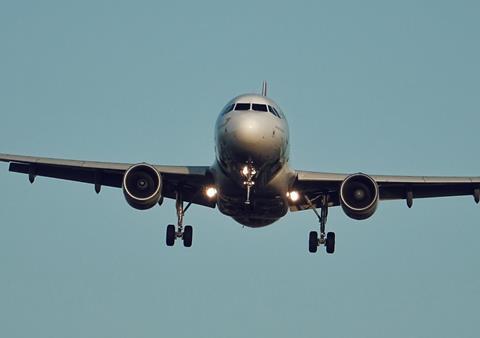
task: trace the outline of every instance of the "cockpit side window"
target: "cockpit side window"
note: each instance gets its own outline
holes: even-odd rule
[[[228,105],[222,110],[221,115],[224,115],[228,113],[233,110],[234,106],[234,104],[229,104],[231,105]]]
[[[252,107],[254,111],[267,112],[268,110],[267,111],[267,106],[264,104],[257,104],[253,103],[252,106]]]
[[[273,107],[269,105],[268,107],[270,112],[274,115],[279,118],[281,118],[281,117],[277,110]]]
[[[237,103],[235,107],[235,110],[239,111],[243,111],[250,110],[251,108],[251,104],[249,103]]]

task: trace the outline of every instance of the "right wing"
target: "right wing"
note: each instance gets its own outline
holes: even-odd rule
[[[13,172],[27,174],[32,184],[36,176],[43,176],[53,178],[80,182],[93,184],[98,194],[102,186],[121,188],[124,174],[134,163],[121,163],[86,161],[59,159],[40,157],[0,154],[0,161],[9,162],[9,170]],[[211,207],[215,207],[215,203],[207,199],[203,193],[205,187],[213,182],[208,166],[175,166],[153,165],[161,175],[163,184],[162,195],[167,198],[175,198],[175,191],[182,191],[182,196],[184,201],[206,206]]]
[[[419,198],[426,198],[456,196],[473,195],[477,204],[480,200],[480,177],[448,177],[426,176],[399,176],[377,175],[369,175],[378,184],[380,200],[396,200],[407,199],[409,194],[412,199]],[[329,206],[337,206],[340,204],[339,193],[340,187],[343,182],[350,174],[325,173],[304,171],[297,171],[296,179],[294,184],[293,189],[303,193],[313,199],[323,193],[327,195]],[[291,205],[290,209],[294,211],[308,209],[309,205],[304,200],[299,200],[299,202]],[[319,207],[320,199],[314,201],[315,206]]]

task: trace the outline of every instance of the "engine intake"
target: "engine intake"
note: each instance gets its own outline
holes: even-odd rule
[[[347,215],[348,216],[354,219],[361,220],[368,218],[373,215],[377,207],[379,196],[379,191],[377,183],[370,176],[360,173],[358,173],[347,177],[342,183],[340,189],[340,201],[342,208]]]
[[[161,200],[162,180],[160,174],[153,166],[144,163],[134,165],[128,169],[124,175],[122,188],[126,199],[129,205],[137,209],[142,210],[149,209]]]

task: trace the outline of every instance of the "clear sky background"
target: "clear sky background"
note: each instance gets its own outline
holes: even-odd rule
[[[229,99],[241,93],[260,90],[262,80],[269,80],[269,95],[279,103],[289,118],[293,167],[306,170],[423,175],[480,175],[479,140],[480,110],[480,6],[478,1],[109,1],[0,1],[0,152],[94,160],[206,166],[213,162],[213,125],[218,112]],[[410,211],[403,201],[381,203],[375,216],[365,221],[352,221],[339,209],[331,210],[328,229],[337,233],[336,254],[308,254],[308,232],[319,227],[312,212],[292,213],[271,226],[260,229],[244,228],[215,210],[192,206],[185,219],[195,226],[193,248],[164,246],[166,224],[176,221],[173,201],[144,212],[129,208],[119,189],[104,188],[98,197],[91,185],[38,178],[32,187],[25,176],[8,172],[8,165],[0,163],[0,337],[403,337],[477,337],[480,333],[480,210],[471,197],[417,200]]]

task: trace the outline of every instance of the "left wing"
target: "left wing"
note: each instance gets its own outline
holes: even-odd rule
[[[480,177],[454,177],[420,176],[403,176],[369,175],[377,183],[379,190],[379,200],[398,200],[403,199],[411,201],[416,198],[425,198],[472,195],[477,203],[480,201]],[[340,187],[345,178],[351,175],[346,174],[326,173],[303,171],[297,171],[296,179],[292,189],[307,195],[311,199],[323,194],[327,195],[329,206],[336,206],[340,205],[339,194]],[[309,208],[308,204],[302,200],[289,206],[292,211],[304,210]],[[316,207],[320,207],[318,198],[314,203]]]
[[[0,161],[9,162],[9,170],[13,172],[27,174],[31,183],[33,183],[36,176],[43,176],[53,178],[80,182],[94,184],[96,193],[100,192],[101,186],[105,186],[121,188],[124,174],[134,163],[117,163],[107,162],[85,161],[24,156],[4,154],[0,154]],[[180,190],[184,201],[211,207],[215,207],[215,203],[205,198],[203,191],[204,187],[210,184],[212,180],[208,166],[173,166],[153,165],[161,175],[163,184],[162,195],[168,198],[175,198],[175,192]]]

